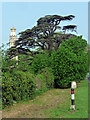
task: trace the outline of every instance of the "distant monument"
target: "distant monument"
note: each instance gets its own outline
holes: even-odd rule
[[[14,47],[15,43],[15,42],[17,39],[16,33],[16,29],[13,27],[11,28],[10,41],[10,48],[13,47]],[[14,57],[12,58],[18,60],[18,56],[16,56]]]

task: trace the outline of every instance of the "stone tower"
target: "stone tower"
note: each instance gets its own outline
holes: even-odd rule
[[[13,27],[11,28],[10,41],[10,48],[13,47],[14,47],[15,43],[15,42],[17,39],[16,33],[16,29]],[[14,57],[12,58],[18,60],[18,56],[16,56]]]
[[[16,30],[13,26],[11,29],[10,42],[10,48],[14,46],[15,42],[17,40],[16,31]]]

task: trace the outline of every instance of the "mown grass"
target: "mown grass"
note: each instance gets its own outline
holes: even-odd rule
[[[15,104],[12,106],[4,109],[3,112],[3,118],[88,118],[88,80],[82,80],[78,85],[76,89],[75,90],[75,107],[76,107],[75,111],[70,109],[71,103],[71,89],[52,89],[44,93],[39,96],[38,96],[33,100],[28,101],[30,102],[23,102]]]
[[[68,101],[67,102],[68,105],[66,105],[62,104],[62,109],[56,108],[53,110],[52,109],[48,110],[48,113],[50,113],[50,118],[57,118],[58,116],[58,118],[62,116],[64,118],[88,118],[88,81],[86,80],[82,80],[80,84],[78,82],[78,86],[75,90],[75,104],[76,110],[75,111],[70,109],[69,107],[71,103]]]

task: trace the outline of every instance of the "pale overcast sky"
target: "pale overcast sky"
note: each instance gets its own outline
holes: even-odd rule
[[[2,43],[7,43],[9,42],[10,30],[14,24],[15,29],[16,27],[16,32],[17,34],[22,31],[28,29],[26,28],[31,28],[37,24],[37,20],[41,17],[45,16],[46,15],[59,15],[63,16],[70,15],[75,15],[75,18],[69,22],[61,22],[61,26],[64,25],[70,24],[74,24],[77,25],[77,29],[78,35],[83,35],[83,39],[84,37],[88,42],[88,4],[87,0],[86,2],[27,2],[23,1],[25,2],[2,2],[2,7],[1,5],[0,10],[2,10]]]

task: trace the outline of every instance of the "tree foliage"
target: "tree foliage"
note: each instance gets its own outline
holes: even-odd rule
[[[19,39],[15,42],[15,46],[14,46],[6,51],[2,50],[3,51],[0,51],[2,54],[2,73],[3,93],[4,91],[3,98],[3,105],[12,104],[16,101],[32,98],[34,94],[36,91],[36,78],[40,80],[42,84],[42,90],[45,86],[45,89],[50,88],[54,87],[53,86],[61,88],[65,88],[70,87],[71,81],[77,81],[77,82],[83,79],[86,75],[88,71],[88,59],[87,44],[86,40],[82,39],[82,36],[76,36],[72,34],[66,34],[66,30],[76,31],[77,26],[75,25],[69,25],[61,27],[60,24],[63,21],[68,21],[72,20],[75,16],[71,15],[66,16],[52,15],[47,15],[47,16],[39,18],[37,21],[37,25],[30,29],[28,29],[20,33],[19,34]],[[15,56],[18,56],[18,61],[14,60],[16,59],[11,59]]]
[[[50,67],[46,67],[42,69],[41,69],[36,76],[41,82],[41,90],[46,90],[54,87],[54,76],[51,68]]]
[[[13,104],[23,100],[23,101],[33,99],[36,95],[37,83],[35,77],[35,75],[31,73],[35,73],[32,71],[34,71],[31,66],[31,62],[28,60],[31,59],[31,56],[25,55],[19,55],[18,58],[20,60],[16,61],[15,59],[10,59],[7,53],[7,51],[1,51],[2,55],[2,92],[3,90],[2,95],[2,108],[5,108],[6,106],[13,105]],[[44,70],[42,71],[40,79],[41,79],[42,76],[45,79],[40,81],[42,81],[42,86],[45,85],[47,86],[44,86],[48,89],[49,87],[49,89],[53,87],[54,82],[53,73],[52,74],[49,70],[45,69],[48,71],[45,72]],[[41,91],[37,92],[38,92],[38,94],[43,92]],[[42,88],[41,88],[42,90],[44,89]],[[39,73],[38,76],[40,75]],[[48,78],[47,76],[48,74]],[[1,88],[1,84],[0,86]]]
[[[44,51],[44,52],[36,55],[33,60],[31,66],[31,68],[34,73],[35,74],[36,74],[42,69],[46,67],[50,67],[51,61],[51,57],[50,57],[48,52],[46,51]]]
[[[55,83],[56,87],[65,88],[70,87],[71,81],[77,81],[81,80],[85,78],[88,71],[88,53],[87,53],[84,51],[86,46],[87,46],[87,44],[86,40],[82,39],[81,35],[80,37],[76,36],[76,37],[71,38],[62,43],[62,44],[56,52],[53,52],[52,57],[53,61],[52,66],[53,72],[55,76]]]
[[[42,49],[43,50],[49,50],[49,51],[53,49],[57,50],[61,43],[67,39],[73,36],[71,35],[73,34],[65,34],[65,33],[63,34],[57,33],[57,29],[59,31],[66,31],[66,29],[68,29],[72,30],[76,29],[76,25],[69,25],[66,27],[67,26],[63,26],[63,30],[61,27],[59,24],[62,22],[60,21],[69,21],[71,20],[76,16],[72,15],[65,16],[53,15],[47,15],[44,17],[42,17],[37,20],[37,25],[32,28],[33,29],[28,29],[18,34],[20,35],[20,36],[18,40],[16,41],[15,45],[16,46],[11,49],[9,54],[11,55],[15,55],[16,53],[25,54],[33,56],[36,52],[32,52],[30,49],[30,48],[35,49],[38,47]],[[15,49],[16,48],[18,49]]]

